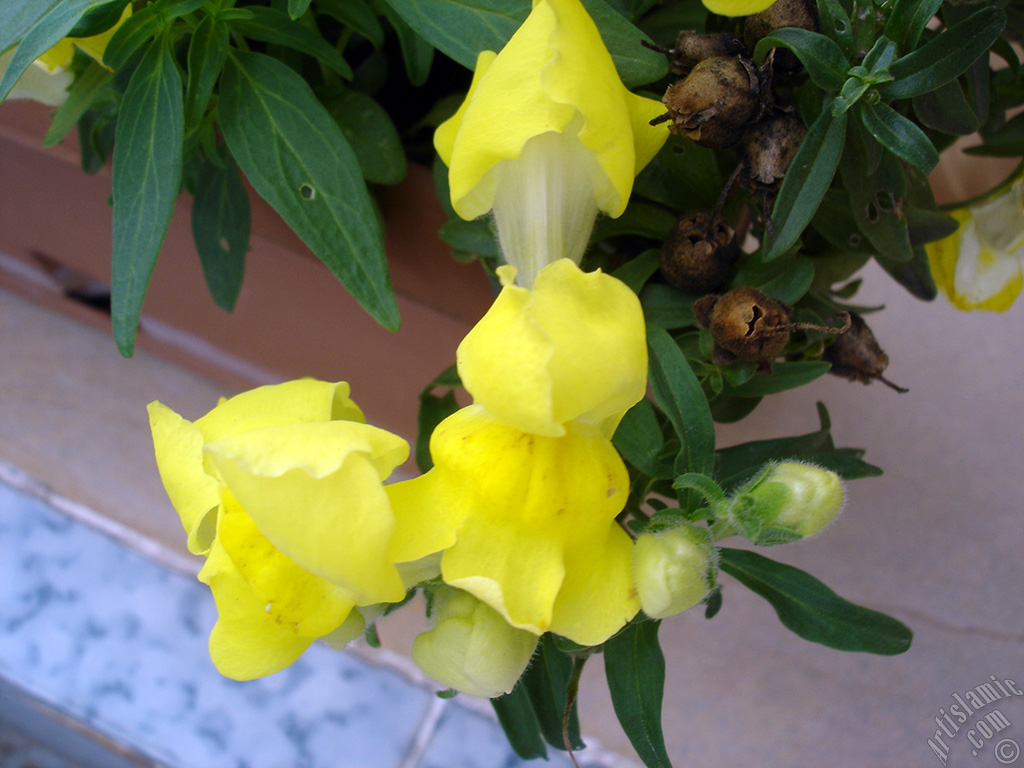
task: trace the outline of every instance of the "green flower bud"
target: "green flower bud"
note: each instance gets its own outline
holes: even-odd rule
[[[776,544],[816,535],[831,523],[840,512],[845,502],[844,488],[839,477],[835,472],[810,464],[792,461],[774,465],[748,489],[735,497],[730,512],[736,527],[755,543],[763,545]]]
[[[634,544],[634,579],[639,600],[644,613],[653,618],[662,619],[685,611],[701,602],[713,586],[717,562],[717,552],[707,528],[684,524],[664,530],[642,533]]]
[[[412,648],[412,658],[424,673],[437,682],[464,693],[492,698],[510,692],[526,668],[538,642],[537,635],[510,626],[501,615],[469,593],[443,585],[434,592],[430,608],[431,629],[415,638]]]

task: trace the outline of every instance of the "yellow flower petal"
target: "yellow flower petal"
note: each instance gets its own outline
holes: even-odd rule
[[[351,592],[305,570],[281,552],[262,534],[248,514],[228,490],[224,488],[217,540],[220,549],[230,558],[230,567],[212,557],[202,572],[205,579],[213,579],[215,567],[237,572],[257,599],[260,611],[272,617],[276,624],[297,635],[315,638],[333,631],[346,619],[355,603],[355,597]]]
[[[972,209],[957,209],[949,213],[960,222],[960,228],[947,238],[926,245],[930,268],[937,285],[954,306],[962,310],[1005,311],[1011,307],[1024,286],[1024,276],[1021,265],[1021,252],[1024,245],[1024,214],[1018,201],[1022,184],[1018,182],[1006,192],[983,205]]]
[[[491,210],[501,174],[500,162],[518,158],[528,140],[548,132],[563,133],[573,124],[579,140],[598,162],[587,171],[599,209],[617,217],[625,208],[635,175],[650,160],[667,138],[667,130],[650,126],[647,121],[665,111],[660,103],[631,95],[622,84],[597,29],[578,0],[535,0],[531,14],[498,55],[480,58],[486,71],[478,72],[470,96],[456,115],[437,132],[436,147],[449,166],[452,204],[461,217],[472,219]]]
[[[647,356],[643,313],[637,296],[622,282],[601,272],[585,273],[569,260],[560,260],[542,269],[532,291],[512,285],[509,268],[499,269],[505,286],[490,310],[460,344],[457,354],[459,374],[475,402],[489,410],[499,421],[526,432],[550,436],[564,435],[564,423],[573,420],[604,425],[610,436],[624,412],[643,397],[646,390]]]
[[[399,601],[406,595],[403,582],[387,552],[395,521],[382,481],[408,457],[408,445],[398,437],[371,426],[349,421],[333,421],[272,426],[232,435],[208,444],[205,449],[220,476],[264,535],[284,554],[304,569],[353,591],[359,604]]]
[[[705,7],[713,13],[720,15],[733,17],[750,15],[759,13],[774,4],[775,0],[702,0]]]
[[[500,613],[513,626],[538,634],[554,629],[577,642],[600,643],[620,628],[638,609],[628,585],[632,558],[629,540],[614,520],[624,505],[629,479],[619,455],[596,426],[574,422],[567,425],[565,437],[541,437],[503,425],[478,404],[460,410],[439,425],[430,443],[435,466],[427,476],[444,478],[423,486],[426,495],[439,494],[426,504],[460,510],[455,542],[442,555],[442,576],[447,583],[475,595]]]
[[[206,580],[209,584],[217,607],[218,619],[209,637],[209,650],[211,659],[221,675],[238,680],[248,680],[272,674],[290,665],[302,655],[316,638],[299,635],[277,622],[274,616],[263,610],[265,602],[251,590],[219,543],[212,549],[204,571]]]
[[[203,470],[203,436],[196,426],[159,402],[153,402],[148,407],[157,465],[166,492],[181,519],[182,524],[188,536],[187,543],[189,550],[195,554],[205,554],[210,548],[215,533],[216,517],[214,513],[219,503],[218,482]]]

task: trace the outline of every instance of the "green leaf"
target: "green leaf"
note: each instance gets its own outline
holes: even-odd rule
[[[372,9],[362,0],[318,0],[317,10],[334,18],[364,37],[372,43],[375,47],[379,48],[384,44],[385,34],[383,27]]]
[[[622,215],[616,218],[606,217],[599,218],[593,228],[592,240],[596,242],[606,238],[624,235],[638,235],[656,240],[663,240],[676,221],[676,215],[660,206],[633,201]]]
[[[104,49],[103,60],[104,65],[113,70],[119,70],[141,49],[164,28],[164,20],[158,13],[159,5],[151,4],[131,16],[118,28]]]
[[[881,476],[885,473],[881,468],[864,461],[856,455],[859,451],[851,453],[841,449],[833,452],[801,454],[790,458],[819,466],[837,473],[843,480],[850,480]]]
[[[736,274],[731,284],[736,287],[743,286],[754,286],[766,294],[787,303],[792,304],[799,300],[806,292],[813,281],[815,272],[814,262],[809,258],[800,254],[790,254],[774,260],[766,262],[756,256],[747,261]]]
[[[654,408],[650,401],[644,398],[627,411],[614,433],[613,443],[624,459],[649,477],[661,479],[671,479],[675,477],[674,467],[671,461],[666,461],[663,455],[664,441],[661,428]]]
[[[305,13],[311,2],[311,0],[287,0],[287,10],[288,14],[291,19],[297,19]]]
[[[825,35],[794,27],[777,29],[759,41],[754,52],[754,60],[758,63],[763,62],[770,50],[777,47],[788,49],[801,61],[814,84],[826,92],[838,92],[847,78],[850,63],[837,43]]]
[[[541,733],[549,745],[564,751],[563,724],[565,716],[567,692],[573,665],[572,660],[557,649],[553,636],[549,633],[542,636],[529,667],[521,679],[527,691],[539,724]],[[570,713],[568,735],[573,750],[583,749],[585,745],[580,736],[577,705],[574,700]]]
[[[101,4],[102,0],[63,0],[45,5],[41,3],[25,3],[24,15],[5,11],[2,19],[8,19],[13,35],[0,23],[0,52],[4,51],[18,39],[18,33],[13,31],[25,24],[31,24],[9,62],[0,82],[0,101],[6,98],[11,89],[32,62],[52,47],[71,30],[82,16],[90,9]],[[16,1],[10,5],[19,5]]]
[[[954,80],[936,89],[913,98],[912,103],[915,115],[922,125],[945,134],[961,136],[971,135],[979,129],[980,122],[974,110],[966,98],[958,81]]]
[[[832,117],[830,108],[828,104],[810,127],[784,178],[772,212],[774,236],[770,239],[766,259],[770,260],[778,257],[792,247],[814,215],[823,197],[829,188],[842,154],[846,132],[847,117],[845,113],[837,117]]]
[[[500,51],[525,19],[531,7],[517,0],[462,0],[456,3],[449,0],[387,0],[388,4],[418,33],[433,46],[468,69],[475,68],[478,53],[483,50]],[[584,5],[596,23],[609,50],[620,76],[628,88],[659,80],[667,71],[667,62],[664,56],[641,46],[640,40],[652,41],[603,0],[582,0]]]
[[[806,640],[839,650],[887,655],[901,654],[909,649],[912,638],[911,630],[895,619],[879,612],[853,604],[839,596],[816,578],[797,568],[777,562],[753,552],[722,547],[720,563],[721,569],[764,598],[772,605],[784,626]]]
[[[442,395],[435,395],[434,390],[441,387],[455,388],[461,385],[456,366],[452,364],[421,391],[418,415],[418,426],[415,456],[418,468],[424,474],[434,465],[429,449],[429,439],[438,424],[458,409],[455,393],[450,389]]]
[[[819,0],[818,5],[821,18],[822,31],[830,36],[838,45],[847,61],[853,58],[856,47],[853,40],[851,20],[846,10],[839,0]]]
[[[709,405],[713,420],[717,423],[735,423],[747,417],[761,403],[761,398],[737,397],[731,397],[725,394],[721,394],[710,401]]]
[[[638,176],[634,184],[634,195],[683,211],[699,208],[712,209],[715,205],[722,189],[722,180],[714,150],[699,146],[684,136],[670,135],[666,143],[656,156]]]
[[[960,76],[980,57],[985,54],[1000,34],[1005,24],[1006,16],[997,6],[986,6],[910,53],[897,60],[889,69],[895,81],[878,86],[878,94],[885,100],[908,98],[929,92]]]
[[[781,392],[801,386],[824,375],[831,367],[829,363],[820,361],[777,362],[773,368],[773,372],[769,374],[756,374],[744,384],[724,390],[724,394],[735,397],[760,397]]]
[[[439,233],[441,238],[456,250],[497,259],[500,252],[492,217],[482,217],[471,221],[467,221],[460,219],[452,219],[441,226]]]
[[[273,206],[289,225],[341,281],[357,301],[384,327],[395,330],[399,325],[398,309],[388,275],[380,226],[360,172],[358,162],[342,132],[300,76],[276,59],[256,53],[232,52],[224,71],[218,110],[220,126],[232,154],[256,191]]]
[[[110,0],[93,8],[84,14],[66,36],[71,37],[89,37],[97,35],[110,29],[119,21],[129,0]]]
[[[160,9],[160,13],[166,22],[179,17],[184,16],[197,10],[205,4],[208,0],[159,0],[156,4]]]
[[[874,105],[863,101],[859,106],[862,124],[880,144],[898,157],[920,169],[924,173],[929,173],[939,161],[938,153],[926,135],[917,125],[882,102]]]
[[[605,670],[614,710],[618,719],[635,750],[647,768],[671,768],[671,762],[666,751],[662,729],[662,704],[665,681],[665,660],[657,637],[660,621],[643,621],[627,625],[624,630],[604,644]]]
[[[405,154],[397,131],[389,115],[380,104],[368,95],[353,89],[347,89],[325,101],[328,111],[341,128],[355,153],[364,177],[369,183],[396,184],[404,178],[406,171]]]
[[[525,760],[547,757],[547,752],[536,715],[524,682],[521,678],[510,693],[490,700],[498,720],[508,739],[510,745],[518,756]]]
[[[182,86],[169,41],[162,38],[150,46],[132,76],[120,107],[112,162],[113,222],[112,284],[112,311],[113,333],[121,354],[128,358],[133,351],[140,312],[149,281],[165,236],[180,188],[183,144],[183,113]]]
[[[434,46],[413,29],[397,11],[385,2],[381,7],[396,33],[398,37],[408,78],[411,84],[415,86],[423,85],[427,80],[432,65],[434,54]]]
[[[840,176],[849,196],[850,210],[860,230],[867,237],[877,254],[884,254],[889,259],[906,261],[913,257],[906,218],[902,215],[902,205],[906,195],[906,178],[900,161],[889,152],[881,152],[876,169],[867,171],[870,165],[864,145],[879,146],[857,122],[853,122],[840,165]]]
[[[226,311],[232,311],[241,288],[251,228],[251,219],[249,198],[236,164],[222,144],[216,160],[205,159],[197,174],[191,220],[193,237],[211,295],[217,305]]]
[[[54,115],[52,122],[43,140],[43,147],[51,147],[63,140],[67,134],[89,108],[111,78],[111,72],[95,61],[90,61],[87,67],[77,78],[69,89],[67,98]]]
[[[714,427],[706,398],[698,380],[679,347],[666,330],[655,325],[648,325],[647,335],[650,352],[650,382],[655,399],[670,420],[681,442],[681,450],[674,469],[677,475],[687,472],[710,474],[714,467]]]
[[[625,283],[634,293],[639,293],[650,277],[659,269],[660,251],[656,249],[648,249],[621,266],[613,272],[613,276]]]
[[[257,6],[247,6],[245,10],[252,14],[252,18],[236,20],[232,24],[232,29],[248,38],[278,44],[313,56],[346,79],[351,80],[353,76],[352,69],[339,52],[317,33],[298,22],[291,20],[287,14],[277,9]]]
[[[922,33],[942,5],[942,0],[895,0],[884,30],[884,35],[897,43],[899,51],[905,54],[915,49]]]
[[[228,25],[210,16],[206,16],[199,24],[193,33],[188,52],[188,80],[185,101],[185,117],[187,125],[193,125],[199,121],[205,111],[224,65],[228,51],[229,37]]]
[[[813,432],[798,436],[746,442],[742,444],[721,449],[716,452],[718,467],[718,478],[725,491],[729,492],[756,472],[768,461],[794,457],[803,454],[829,453],[836,450],[830,433],[831,424],[828,412],[824,405],[819,402],[817,408],[821,428]]]
[[[912,258],[908,261],[898,261],[884,257],[880,254],[875,257],[879,264],[896,282],[901,285],[913,296],[924,301],[933,301],[937,295],[937,288],[930,269],[927,253],[924,247],[919,246],[912,249]]]
[[[649,283],[641,290],[641,302],[646,322],[670,330],[694,326],[696,322],[692,307],[694,302],[700,297],[695,294],[690,294],[661,283]]]

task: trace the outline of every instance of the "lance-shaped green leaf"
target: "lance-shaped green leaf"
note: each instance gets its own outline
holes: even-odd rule
[[[831,113],[830,104],[826,104],[821,113],[809,129],[784,178],[772,212],[774,236],[770,239],[766,259],[771,260],[785,253],[797,240],[813,217],[824,195],[830,186],[843,150],[848,118],[846,112],[834,118]]]
[[[876,258],[881,267],[898,283],[903,286],[913,296],[924,301],[933,301],[937,295],[937,287],[931,272],[926,249],[921,246],[913,248],[911,260],[905,261],[897,261],[887,258],[880,254]]]
[[[465,0],[461,2],[446,0],[387,0],[388,4],[418,33],[433,46],[468,69],[475,68],[478,53],[482,50],[500,51],[529,14],[530,4],[515,0]],[[641,39],[651,43],[649,38],[603,0],[581,0],[599,28],[621,78],[629,88],[658,80],[668,71],[665,57],[640,45]]]
[[[981,56],[986,53],[1002,31],[1007,17],[997,6],[986,6],[934,38],[916,50],[902,57],[892,64],[890,72],[896,80],[878,87],[879,95],[886,100],[908,98],[925,93],[953,80],[964,72]]]
[[[317,6],[318,12],[326,14],[336,19],[367,39],[377,48],[384,44],[385,34],[384,29],[373,10],[364,0],[319,0]]]
[[[558,649],[554,637],[549,633],[542,636],[530,665],[520,680],[525,686],[537,718],[541,733],[549,745],[564,751],[566,747],[563,729],[565,718],[568,689],[573,670],[573,661]],[[568,725],[568,739],[573,750],[583,749],[585,745],[580,735],[577,704],[574,700],[571,707]]]
[[[884,30],[884,35],[896,42],[901,53],[907,53],[915,49],[923,31],[942,5],[942,0],[895,0]]]
[[[423,85],[427,80],[432,65],[435,47],[409,25],[397,11],[389,5],[385,4],[380,7],[395,30],[399,40],[407,75],[411,83],[416,86]]]
[[[973,108],[965,97],[961,85],[956,79],[936,89],[913,98],[912,103],[915,115],[922,125],[945,134],[960,136],[966,136],[975,133],[980,125],[980,121]]]
[[[662,705],[665,681],[665,663],[658,639],[659,621],[644,621],[628,625],[624,630],[604,644],[605,671],[613,706],[619,721],[637,753],[647,768],[671,768],[671,763],[666,750],[662,728]]]
[[[872,104],[863,101],[859,107],[862,124],[879,143],[898,157],[916,167],[924,173],[929,173],[939,161],[938,153],[924,132],[914,123],[884,103]]]
[[[289,18],[287,14],[277,9],[257,6],[248,6],[244,9],[250,12],[252,18],[235,20],[231,28],[248,38],[276,44],[295,49],[313,56],[336,71],[341,76],[350,80],[353,75],[352,69],[337,50],[329,44],[317,33],[300,23]]]
[[[518,756],[525,760],[547,757],[547,751],[537,718],[525,684],[522,677],[510,693],[490,700],[498,720],[508,739],[510,745]]]
[[[850,64],[837,43],[825,35],[794,27],[788,27],[775,30],[769,35],[760,40],[755,49],[754,58],[758,63],[762,62],[772,48],[780,47],[788,49],[801,61],[815,85],[827,92],[838,92],[846,79]]]
[[[641,400],[626,412],[617,428],[613,437],[613,443],[624,459],[649,477],[663,479],[672,479],[675,475],[673,465],[664,455],[664,441],[661,428],[654,407],[647,398]]]
[[[210,16],[206,16],[195,29],[189,46],[188,57],[188,81],[185,100],[185,118],[188,125],[193,125],[203,116],[217,80],[223,68],[228,51],[229,35],[228,25]]]
[[[771,374],[756,374],[749,380],[735,387],[724,389],[723,394],[736,397],[760,397],[781,392],[801,386],[818,378],[828,372],[831,364],[820,361],[796,361],[776,363]]]
[[[158,5],[154,4],[145,7],[126,20],[116,31],[105,48],[103,56],[103,63],[112,70],[118,70],[123,66],[140,50],[163,29],[164,23],[158,12]]]
[[[67,37],[89,37],[97,35],[113,27],[120,19],[129,0],[110,0],[94,7],[84,14],[69,32]]]
[[[167,38],[161,38],[150,45],[131,78],[119,111],[112,162],[113,224],[112,285],[112,317],[114,337],[120,351],[126,357],[132,355],[141,306],[168,227],[180,186],[183,144],[183,101],[181,80]]]
[[[224,70],[218,108],[220,126],[232,154],[256,191],[273,206],[286,222],[341,281],[357,301],[384,327],[395,330],[399,323],[397,306],[387,271],[381,230],[354,154],[342,132],[302,78],[281,62],[260,54],[233,51]]]
[[[20,40],[63,0],[21,0],[21,2],[12,2],[0,3],[0,51],[5,51]],[[99,5],[92,2],[93,6]]]
[[[19,27],[33,19],[34,23],[25,33],[0,80],[0,102],[6,97],[14,85],[31,63],[63,38],[87,11],[100,4],[103,0],[63,0],[52,3],[45,9],[34,3],[27,4],[25,15],[15,14],[9,23],[14,27]],[[0,52],[18,40],[0,25]],[[17,1],[10,4],[17,5]]]
[[[287,10],[288,14],[291,19],[297,19],[305,13],[311,2],[311,0],[287,0]]]
[[[906,194],[906,180],[902,164],[893,154],[878,150],[877,165],[873,170],[869,152],[864,149],[880,146],[862,127],[859,121],[853,121],[840,166],[840,175],[849,195],[850,210],[860,230],[868,239],[877,253],[891,260],[908,261],[913,256],[906,217],[901,213]]]
[[[367,182],[383,184],[396,184],[405,176],[406,168],[405,155],[398,132],[388,114],[376,100],[360,91],[347,89],[325,100],[328,110],[346,136],[357,157],[363,175]]]
[[[677,475],[687,472],[711,474],[714,466],[714,428],[707,401],[699,382],[678,345],[664,329],[650,324],[646,330],[650,352],[650,381],[655,399],[671,422],[681,442],[681,449],[675,469]]]
[[[881,655],[898,655],[908,650],[912,640],[912,630],[894,618],[847,601],[813,576],[795,567],[780,563],[753,552],[722,547],[720,564],[721,569],[764,598],[772,605],[784,626],[806,640],[844,651],[871,653]]]
[[[251,219],[249,198],[236,164],[223,145],[219,149],[216,161],[208,159],[201,165],[197,175],[191,221],[193,237],[211,296],[223,310],[232,311],[241,288],[251,226]]]
[[[43,147],[50,147],[60,142],[75,125],[81,117],[88,109],[110,79],[112,73],[97,62],[91,60],[89,65],[81,72],[68,91],[68,96],[55,113],[51,124],[43,140]]]

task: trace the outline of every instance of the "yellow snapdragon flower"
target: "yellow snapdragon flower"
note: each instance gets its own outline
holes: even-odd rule
[[[636,174],[652,159],[667,138],[667,128],[649,126],[649,121],[665,112],[662,103],[631,94],[622,83],[596,26],[578,0],[534,0],[533,11],[500,53],[481,51],[468,95],[456,114],[435,131],[435,148],[448,166],[452,205],[460,217],[471,220],[493,210],[505,260],[519,268],[519,283],[529,288],[542,265],[564,257],[580,262],[598,210],[615,217],[624,212]]]
[[[396,522],[382,482],[408,457],[408,443],[394,435],[364,423],[363,414],[349,397],[348,386],[307,379],[253,390],[224,401],[193,424],[156,401],[149,406],[156,458],[163,483],[188,535],[189,550],[209,556],[199,578],[211,586],[220,616],[210,639],[211,658],[223,674],[241,680],[273,673],[293,662],[316,638],[335,633],[354,636],[362,629],[362,619],[352,613],[353,607],[402,600],[407,587],[387,552]]]
[[[961,223],[959,229],[946,238],[926,245],[930,268],[937,285],[954,306],[962,310],[980,309],[1001,312],[1011,307],[1024,286],[1021,259],[1024,254],[1024,180],[1018,179],[1005,190],[980,205],[953,210],[949,213]]]
[[[567,258],[542,268],[531,291],[513,284],[515,268],[507,265],[498,270],[504,288],[488,312],[462,341],[456,354],[461,381],[474,400],[505,424],[537,435],[558,436],[565,434],[564,423],[575,420],[599,425],[610,438],[624,413],[646,395],[647,351],[643,312],[636,294],[618,279],[601,272],[585,273]]]
[[[596,425],[570,421],[559,438],[532,434],[504,425],[480,405],[471,405],[450,416],[435,429],[429,444],[435,467],[423,477],[387,486],[399,522],[389,555],[396,560],[413,560],[442,549],[441,574],[446,583],[470,593],[492,607],[512,626],[538,635],[550,631],[587,646],[601,643],[621,628],[640,609],[632,584],[632,540],[615,521],[628,496],[628,471],[609,440]]]

